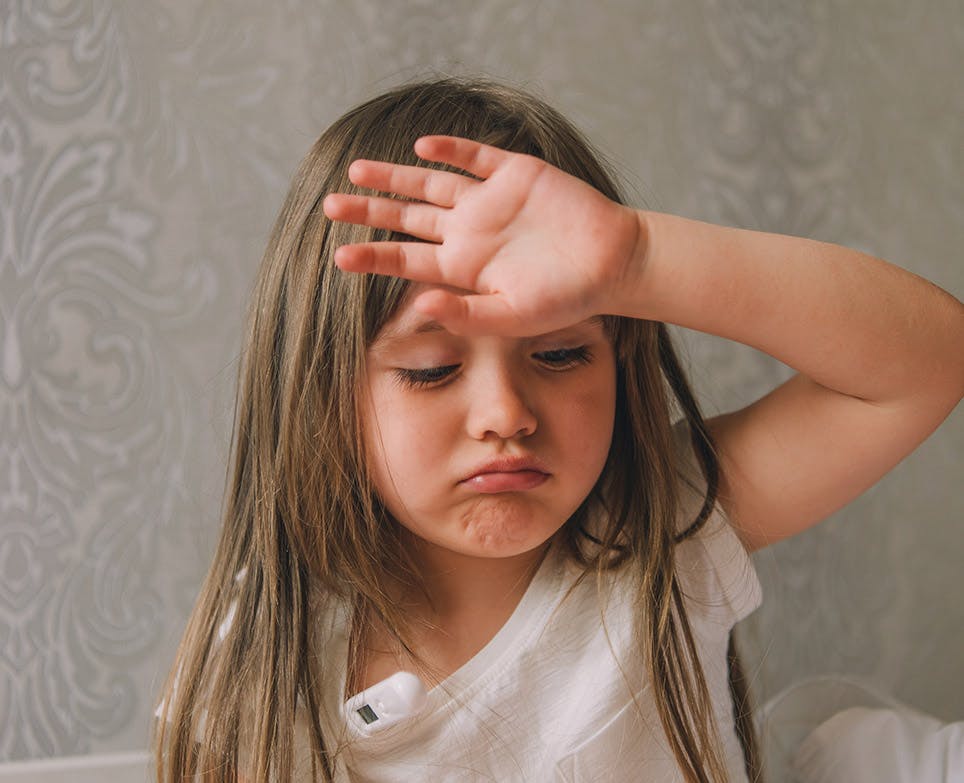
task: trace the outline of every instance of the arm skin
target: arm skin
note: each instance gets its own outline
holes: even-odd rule
[[[413,201],[331,193],[323,205],[329,218],[401,231],[424,241],[358,244],[339,248],[334,260],[342,270],[396,275],[441,286],[418,296],[414,306],[456,333],[540,334],[600,313],[663,321],[732,339],[762,350],[798,371],[797,375],[748,407],[707,420],[721,460],[720,503],[747,549],[752,551],[806,529],[848,503],[887,473],[934,431],[964,396],[964,305],[923,278],[849,248],[805,239],[724,227],[618,205],[584,183],[537,159],[452,137],[422,137],[415,146],[422,158],[449,163],[476,176],[359,160],[348,170],[353,184],[406,196]]]
[[[637,211],[644,250],[632,264],[636,276],[618,307],[620,314],[664,321],[742,342],[767,353],[798,371],[791,379],[746,408],[709,419],[708,426],[717,443],[721,460],[720,502],[748,550],[754,550],[809,528],[858,496],[902,460],[937,428],[964,395],[964,306],[951,295],[916,275],[852,249],[806,239],[723,227],[663,214]]]

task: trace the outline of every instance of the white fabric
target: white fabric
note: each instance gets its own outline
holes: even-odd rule
[[[328,652],[341,666],[338,687],[330,689],[322,719],[326,738],[340,738],[339,769],[343,781],[545,781],[682,780],[655,710],[650,683],[646,681],[632,637],[635,616],[625,574],[613,576],[602,623],[601,602],[594,578],[588,578],[567,595],[578,571],[551,549],[513,615],[484,649],[429,694],[427,707],[416,716],[368,737],[352,731],[341,714],[347,645],[344,621]],[[732,782],[746,781],[739,742],[734,731],[726,661],[727,639],[733,624],[750,613],[761,601],[761,588],[747,553],[717,509],[699,535],[677,547],[677,566],[726,753]],[[703,498],[694,492],[686,499],[684,520],[693,520]],[[678,442],[683,443],[685,430],[677,427]]]
[[[793,771],[800,783],[964,783],[964,722],[943,725],[935,718],[905,709],[874,709],[857,706],[838,713],[813,730],[800,746],[793,760]]]

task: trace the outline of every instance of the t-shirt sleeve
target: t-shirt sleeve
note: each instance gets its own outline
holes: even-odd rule
[[[728,634],[733,625],[753,612],[762,602],[762,588],[750,557],[717,503],[702,528],[678,545],[676,551],[676,568],[687,604],[688,617],[702,621],[709,629]],[[681,509],[678,530],[683,531],[695,521],[704,503],[706,485],[691,443],[688,422],[684,419],[675,424],[673,430],[675,446],[682,466]]]

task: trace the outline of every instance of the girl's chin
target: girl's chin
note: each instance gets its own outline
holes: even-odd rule
[[[558,532],[568,517],[560,513],[552,513],[541,504],[489,502],[498,495],[488,495],[484,501],[474,504],[469,512],[436,527],[408,528],[408,533],[431,548],[457,556],[489,559],[518,557],[541,547]],[[420,547],[416,541],[416,552]]]
[[[541,548],[553,537],[558,528],[537,531],[530,528],[522,530],[487,527],[466,531],[466,535],[458,544],[458,551],[466,556],[489,559],[521,557]]]
[[[506,557],[524,553],[544,543],[562,525],[545,518],[545,509],[539,509],[523,504],[519,507],[486,508],[488,504],[484,503],[476,510],[483,513],[463,518],[459,538],[467,550],[475,552],[482,556],[497,556]]]

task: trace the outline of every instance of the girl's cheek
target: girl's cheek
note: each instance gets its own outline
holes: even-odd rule
[[[571,427],[587,434],[594,432],[599,433],[603,431],[611,433],[615,417],[616,390],[615,382],[611,383],[601,382],[590,387],[574,390],[568,398],[568,405],[565,416]]]

